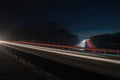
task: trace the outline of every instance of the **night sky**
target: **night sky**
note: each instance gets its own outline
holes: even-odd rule
[[[33,23],[37,23],[38,24],[42,22],[54,22],[63,23],[65,28],[72,32],[73,33],[77,34],[82,39],[90,37],[97,34],[111,33],[118,32],[120,31],[120,4],[119,0],[117,1],[119,2],[115,2],[115,0],[109,0],[111,1],[105,0],[80,0],[39,0],[32,0],[34,1],[28,0],[11,0],[7,1],[3,0],[5,1],[0,2],[0,20],[2,24],[7,22],[9,23],[13,23],[16,25],[25,24],[25,25]],[[8,24],[7,26],[9,26]]]

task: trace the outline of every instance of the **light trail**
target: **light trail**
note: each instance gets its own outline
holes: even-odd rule
[[[88,59],[92,60],[105,62],[117,64],[120,64],[120,60],[116,60],[104,58],[97,57],[85,55],[75,54],[72,53],[72,54],[69,52],[62,52],[64,51],[61,52],[60,50],[56,50],[51,48],[52,49],[48,48],[43,47],[45,48],[38,46],[31,45],[16,43],[3,41],[0,43],[7,44],[8,44],[21,47],[25,47],[26,48],[38,50],[50,52],[57,54],[66,55],[67,56],[81,58]]]

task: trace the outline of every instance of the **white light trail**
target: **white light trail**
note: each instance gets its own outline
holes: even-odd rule
[[[64,55],[74,57],[87,59],[99,61],[107,62],[116,64],[120,64],[120,60],[116,60],[104,58],[97,57],[85,55],[75,54],[72,53],[72,54],[69,52],[62,52],[64,51],[60,52],[62,51],[55,49],[50,48],[52,49],[48,48],[45,48],[44,46],[44,48],[39,46],[29,45],[25,44],[15,43],[3,41],[0,43],[6,44],[10,44],[11,45],[23,47],[31,49],[39,50],[43,51],[52,52],[52,53]]]

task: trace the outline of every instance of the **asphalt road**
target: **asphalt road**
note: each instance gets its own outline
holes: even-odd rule
[[[120,79],[120,61],[117,57],[116,60],[114,57],[113,59],[105,56],[95,55],[88,54],[82,53],[77,54],[69,51],[65,51],[57,49],[47,48],[38,46],[23,44],[14,43],[4,42],[6,43],[2,43],[2,45],[6,46],[19,50],[32,54],[38,56],[51,60],[65,64],[75,67],[82,69],[84,69],[90,71],[96,72],[101,74],[113,77]]]
[[[11,57],[9,53],[7,53],[7,51],[3,49],[2,48],[0,45],[0,80],[45,80],[45,79],[39,76],[38,76],[35,74],[34,73],[31,69],[30,66],[22,64],[16,61],[14,57],[13,59],[12,55]]]

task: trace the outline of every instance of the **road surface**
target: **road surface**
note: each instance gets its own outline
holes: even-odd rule
[[[23,44],[18,43],[6,42],[2,42],[1,44],[5,46],[13,48],[19,50],[32,54],[45,58],[51,60],[65,64],[75,67],[82,69],[83,69],[99,73],[101,74],[110,76],[120,79],[120,62],[119,58],[114,58],[103,56],[90,54],[86,54],[82,52],[77,53],[72,51],[61,50],[57,49],[42,47],[33,45]]]

